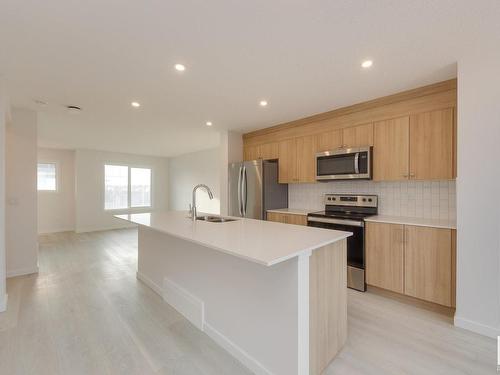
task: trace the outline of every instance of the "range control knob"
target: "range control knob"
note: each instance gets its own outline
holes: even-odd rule
[[[372,202],[372,198],[369,198],[368,201],[371,202]]]
[[[333,199],[330,197],[328,197],[327,200],[330,201]]]
[[[365,202],[366,202],[366,198],[363,198],[362,201]]]

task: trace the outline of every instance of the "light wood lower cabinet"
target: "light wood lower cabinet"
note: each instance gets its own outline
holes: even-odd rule
[[[367,223],[366,230],[366,282],[371,285],[400,293],[404,291],[403,279],[404,261],[404,229],[403,225],[379,223]]]
[[[307,226],[307,215],[291,214],[272,212],[267,212],[267,220],[270,221],[279,222],[283,223],[288,224],[302,225]]]
[[[442,229],[426,227],[405,226],[405,267],[404,271],[405,279],[405,294],[417,298],[447,306],[452,306],[452,231],[448,229]]]
[[[455,306],[455,267],[454,230],[406,225],[375,223],[366,224],[366,283],[371,285],[449,307]]]

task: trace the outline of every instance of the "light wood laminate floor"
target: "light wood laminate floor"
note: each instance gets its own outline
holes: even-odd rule
[[[204,334],[195,328],[151,290],[135,278],[137,258],[137,230],[131,229],[84,234],[65,233],[40,236],[40,274],[8,279],[9,306],[7,312],[0,314],[0,374],[86,374],[249,374],[246,369]],[[347,345],[324,373],[332,374],[496,374],[496,341],[453,327],[448,317],[373,293],[360,293],[349,290],[349,335]]]

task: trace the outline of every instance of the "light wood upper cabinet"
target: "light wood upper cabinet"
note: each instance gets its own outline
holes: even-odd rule
[[[297,151],[296,155],[297,159],[297,174],[298,182],[315,182],[316,174],[315,152],[316,148],[316,140],[314,136],[306,136],[304,137],[296,138],[296,143]]]
[[[342,130],[335,130],[327,132],[316,135],[316,141],[317,145],[316,152],[320,152],[333,150],[337,149],[342,148]]]
[[[403,294],[404,239],[404,229],[403,225],[379,223],[367,223],[366,228],[366,282],[368,284]]]
[[[279,142],[279,183],[286,183],[293,182],[297,175],[297,149],[295,139],[290,139]]]
[[[279,142],[279,183],[315,182],[315,163],[316,141],[315,136],[305,136]]]
[[[259,158],[259,147],[258,145],[254,145],[250,146],[251,145],[245,145],[243,149],[243,158],[245,161],[250,160],[255,160]]]
[[[412,115],[410,119],[410,178],[421,180],[444,179],[453,179],[454,130],[453,119],[453,108],[429,112]]]
[[[373,146],[373,123],[334,130],[316,135],[316,140],[317,146],[316,151],[320,152],[333,150],[341,148],[359,147],[368,146]]]
[[[270,142],[259,146],[259,155],[263,160],[267,160],[278,159],[279,155],[279,144],[276,142]]]
[[[371,122],[370,124],[366,124],[347,128],[343,129],[342,135],[343,139],[343,147],[348,148],[369,146],[373,146],[373,125]]]
[[[373,179],[379,181],[386,180],[397,180],[408,179],[409,175],[409,137],[410,121],[409,116],[404,116],[399,118],[376,122],[374,126],[373,171]]]
[[[452,263],[452,230],[426,227],[410,226],[406,226],[405,229],[406,244],[405,249],[405,294],[421,299],[447,306],[452,306],[452,275],[454,267]]]
[[[278,159],[279,153],[279,147],[278,142],[272,142],[259,145],[244,145],[244,161],[251,160],[261,159],[265,160]]]

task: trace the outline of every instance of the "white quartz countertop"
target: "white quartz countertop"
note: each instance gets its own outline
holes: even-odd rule
[[[239,218],[235,221],[219,223],[212,223],[199,220],[195,222],[188,218],[188,213],[184,211],[165,211],[167,212],[144,213],[117,215],[115,217],[143,226],[232,255],[266,266],[271,266],[306,253],[316,249],[349,237],[353,233],[334,230],[292,225],[253,219]]]
[[[301,215],[305,216],[310,213],[315,212],[319,211],[318,210],[304,209],[286,208],[282,208],[280,209],[270,209],[266,211],[268,212],[281,213],[286,214],[290,214]]]
[[[456,229],[456,221],[452,220],[430,219],[394,216],[376,215],[378,216],[372,216],[364,219],[367,222],[375,222],[397,224],[420,226],[449,229]]]

